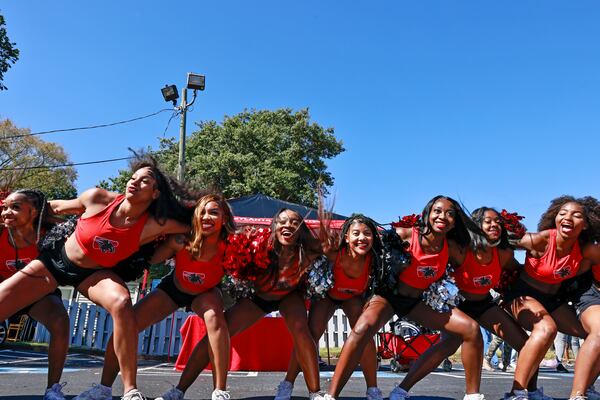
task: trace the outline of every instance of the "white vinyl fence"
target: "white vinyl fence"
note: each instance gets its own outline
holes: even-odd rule
[[[112,332],[112,318],[104,309],[93,304],[73,302],[69,305],[67,300],[63,300],[69,315],[72,335],[70,344],[74,346],[105,350],[107,343]],[[138,350],[139,354],[156,355],[175,355],[179,354],[182,341],[180,329],[186,319],[191,313],[178,311],[140,333],[139,338]],[[319,347],[323,348],[330,347],[341,347],[348,336],[350,331],[349,322],[343,311],[338,309],[328,323],[328,329],[319,342]],[[34,342],[49,342],[49,333],[43,325],[38,323],[34,337]]]

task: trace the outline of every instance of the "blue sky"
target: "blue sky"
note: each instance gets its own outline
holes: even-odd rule
[[[328,164],[335,178],[336,211],[345,214],[360,210],[383,223],[419,210],[435,194],[445,194],[461,200],[470,210],[485,204],[518,212],[526,216],[525,224],[532,230],[551,199],[562,194],[600,196],[597,181],[600,116],[600,4],[596,2],[520,1],[507,2],[455,1],[372,2],[318,1],[105,2],[3,0],[0,6],[9,34],[21,52],[20,60],[4,77],[9,90],[0,93],[0,116],[35,131],[111,122],[147,114],[165,107],[159,88],[170,82],[182,87],[188,71],[206,74],[207,84],[188,116],[188,134],[196,120],[218,120],[246,109],[309,108],[314,121],[333,128],[348,150]],[[170,115],[165,114],[121,127],[42,136],[63,145],[74,163],[127,156],[127,147],[156,146]],[[82,191],[126,166],[125,162],[79,167],[78,189]],[[166,136],[178,135],[178,122],[173,121]]]

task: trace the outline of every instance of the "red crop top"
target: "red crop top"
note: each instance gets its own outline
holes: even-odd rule
[[[582,257],[578,242],[576,241],[570,253],[562,258],[558,259],[556,255],[556,229],[551,229],[550,235],[546,250],[541,258],[534,258],[527,254],[525,261],[525,272],[533,278],[541,282],[551,284],[557,284],[576,275]]]
[[[361,294],[365,291],[368,285],[371,261],[371,254],[367,255],[361,275],[356,278],[349,277],[344,271],[341,261],[341,257],[346,250],[343,250],[337,254],[335,263],[333,269],[333,278],[334,286],[328,291],[328,295],[335,300],[346,300]]]
[[[214,287],[219,284],[224,274],[222,263],[226,245],[223,241],[220,240],[216,254],[209,261],[202,261],[194,260],[188,250],[184,248],[177,253],[175,257],[175,277],[177,281],[184,290],[194,294],[202,293]]]
[[[422,249],[419,240],[419,234],[418,229],[412,227],[412,232],[409,250],[411,254],[411,263],[407,268],[400,272],[398,279],[402,282],[416,289],[426,289],[434,282],[440,278],[444,274],[448,260],[448,245],[445,239],[442,250],[436,254],[426,254]]]
[[[0,235],[0,279],[4,280],[12,276],[17,270],[17,262],[16,257],[17,255],[15,249],[11,243],[9,237],[8,229],[3,229]],[[22,265],[26,265],[33,260],[39,255],[36,243],[22,248],[18,248],[18,260]]]
[[[453,273],[457,287],[464,292],[474,294],[484,294],[489,293],[489,290],[496,286],[500,279],[501,269],[497,248],[492,248],[492,260],[487,264],[483,265],[478,262],[472,250],[469,249],[466,254],[465,259],[461,266]]]
[[[299,267],[299,261],[297,260],[293,265],[279,270],[277,276],[277,281],[273,282],[274,275],[270,273],[272,268],[277,268],[277,264],[271,264],[264,275],[257,277],[255,284],[256,291],[259,293],[268,293],[272,297],[277,297],[282,298],[293,291],[299,284],[306,270],[307,269],[301,270]]]
[[[124,195],[119,195],[115,200],[106,206],[103,210],[96,214],[91,216],[79,219],[75,231],[75,236],[78,243],[85,255],[101,266],[107,268],[113,267],[119,262],[125,259],[134,253],[139,249],[141,234],[148,216],[147,212],[142,215],[132,226],[124,227],[115,227],[110,224],[110,218],[115,208],[119,206],[124,199]]]

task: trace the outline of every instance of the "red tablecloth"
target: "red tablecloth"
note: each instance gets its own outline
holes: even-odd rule
[[[248,329],[232,338],[232,342],[230,371],[286,371],[293,347],[292,339],[282,318],[265,317]],[[181,328],[182,344],[175,366],[176,370],[183,370],[195,346],[206,334],[206,330],[203,320],[196,315],[191,315],[186,320]]]

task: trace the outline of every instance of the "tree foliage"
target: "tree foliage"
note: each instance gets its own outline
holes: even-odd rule
[[[5,20],[2,14],[0,14],[0,91],[8,88],[3,84],[4,75],[12,65],[18,60],[19,56],[19,50],[15,47],[16,43],[10,41],[7,34],[5,26]]]
[[[28,136],[17,138],[9,138],[16,135],[21,135],[30,133],[28,129],[17,128],[9,119],[0,122],[0,191],[7,192],[22,188],[33,188],[41,190],[51,199],[68,199],[76,197],[77,193],[74,183],[77,177],[77,173],[73,167],[69,167],[49,169],[37,169],[31,167],[66,164],[70,162],[63,148],[55,143],[47,142],[32,136]],[[25,169],[11,170],[11,168],[27,168]]]
[[[333,158],[344,151],[342,142],[335,138],[333,128],[325,128],[311,121],[308,109],[303,109],[295,112],[290,109],[272,110],[246,110],[234,116],[225,116],[223,122],[208,121],[197,124],[198,129],[186,139],[186,182],[200,188],[218,189],[228,198],[253,194],[258,192],[285,200],[315,206],[317,201],[316,189],[320,185],[325,194],[334,181],[325,161]],[[173,138],[161,139],[159,150],[155,154],[167,172],[174,174],[177,168],[179,142]],[[101,186],[111,190],[122,191],[130,173],[120,170],[120,175],[102,182]]]

